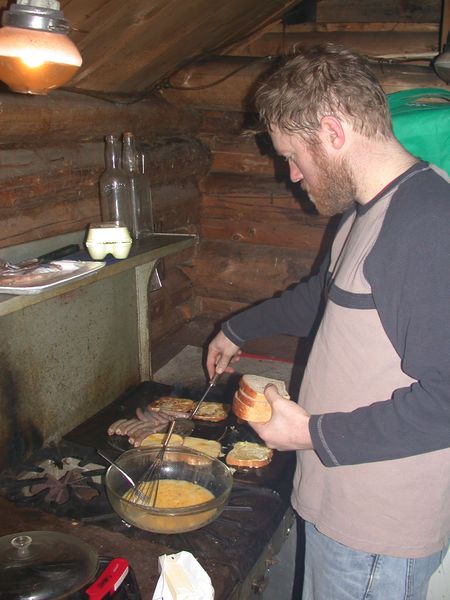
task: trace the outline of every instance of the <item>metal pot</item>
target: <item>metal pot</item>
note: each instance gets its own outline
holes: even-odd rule
[[[98,568],[98,556],[94,549],[83,541],[69,534],[50,531],[29,531],[20,533],[12,534],[0,538],[0,599],[5,600],[60,600],[74,594],[93,580]]]

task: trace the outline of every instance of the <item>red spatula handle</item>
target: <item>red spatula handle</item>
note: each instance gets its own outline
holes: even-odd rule
[[[127,560],[123,558],[114,558],[107,566],[98,578],[85,592],[90,600],[100,600],[116,591],[127,575],[129,571],[129,564]]]

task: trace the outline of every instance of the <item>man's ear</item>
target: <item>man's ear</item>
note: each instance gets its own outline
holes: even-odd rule
[[[343,147],[346,138],[345,131],[341,122],[338,118],[331,115],[327,115],[321,118],[321,123],[320,135],[323,143],[329,148],[335,150],[339,150]]]

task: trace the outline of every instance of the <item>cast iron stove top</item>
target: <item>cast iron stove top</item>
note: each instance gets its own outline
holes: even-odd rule
[[[144,382],[130,390],[104,409],[66,435],[59,443],[37,451],[27,463],[17,465],[0,476],[0,495],[13,504],[4,506],[11,519],[6,518],[10,532],[43,527],[43,522],[48,521],[47,527],[57,529],[72,523],[72,530],[100,548],[100,554],[112,554],[104,551],[113,545],[133,566],[143,599],[150,598],[157,580],[158,556],[186,550],[191,552],[211,576],[217,599],[229,598],[255,564],[282,519],[289,504],[289,495],[294,461],[292,453],[276,453],[269,468],[237,471],[234,476],[234,483],[228,506],[217,520],[199,530],[183,534],[168,535],[154,534],[138,529],[123,522],[110,506],[102,480],[108,464],[96,453],[98,448],[113,458],[126,448],[126,440],[110,438],[107,433],[108,425],[122,417],[133,417],[138,406],[142,408],[161,395],[174,395],[199,399],[202,390],[186,390],[152,382]],[[192,435],[220,440],[225,452],[237,440],[257,441],[253,430],[243,424],[237,424],[232,414],[226,422],[197,424]],[[208,399],[220,401],[232,397],[233,392],[218,385]],[[14,529],[13,519],[23,523],[22,529]],[[54,469],[47,474],[48,463]]]

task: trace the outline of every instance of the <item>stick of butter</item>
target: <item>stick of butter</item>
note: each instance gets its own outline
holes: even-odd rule
[[[212,586],[210,578],[206,572],[191,553],[184,551],[170,555],[163,555],[159,557],[159,566],[161,574],[154,593],[153,600],[214,600],[214,590]]]

